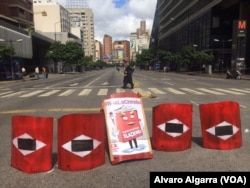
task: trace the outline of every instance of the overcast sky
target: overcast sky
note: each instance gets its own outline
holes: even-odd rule
[[[111,35],[113,41],[118,40],[129,40],[130,33],[135,32],[137,28],[140,28],[140,21],[145,20],[146,22],[146,29],[152,30],[152,26],[153,22],[156,5],[157,0],[88,0],[84,0],[88,3],[88,7],[93,10],[94,16],[95,39],[102,42],[105,34]],[[54,0],[62,5],[65,6],[65,0]]]

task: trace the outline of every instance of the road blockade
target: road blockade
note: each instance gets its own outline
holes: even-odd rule
[[[53,117],[46,117],[24,116],[12,116],[12,134],[11,157],[11,166],[19,170],[23,171],[27,173],[36,173],[41,172],[48,171],[52,169],[52,148],[53,126]]]
[[[104,164],[105,162],[105,121],[103,113],[94,113],[92,114],[71,114],[65,115],[58,119],[58,168],[65,171],[74,171],[87,170],[95,168]]]
[[[153,107],[152,112],[152,145],[153,149],[157,150],[166,151],[179,151],[191,148],[192,130],[192,104],[170,103],[164,103]]]
[[[240,108],[238,103],[233,101],[224,101],[220,102],[204,104],[199,105],[200,115],[200,119],[202,131],[202,135],[203,145],[204,148],[224,150],[233,149],[238,148],[242,146],[242,140],[240,112]]]

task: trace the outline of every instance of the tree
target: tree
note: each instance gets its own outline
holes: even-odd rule
[[[136,54],[136,64],[140,66],[140,67],[144,67],[150,64],[150,63],[154,56],[153,53],[152,49],[143,49],[141,53],[142,54]]]
[[[13,46],[11,45],[7,45],[0,43],[0,60],[11,60],[11,57],[13,57],[15,53],[15,50]]]
[[[63,51],[62,60],[66,63],[77,67],[78,69],[83,63],[84,52],[80,45],[79,44],[73,41],[67,41],[63,49]]]
[[[49,49],[46,54],[45,57],[53,60],[54,62],[54,71],[57,72],[58,72],[57,69],[58,62],[61,60],[63,60],[64,51],[65,45],[63,44],[59,41],[55,41],[55,42],[51,44]]]

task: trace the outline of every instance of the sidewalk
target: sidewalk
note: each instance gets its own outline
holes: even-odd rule
[[[186,73],[188,75],[196,76],[209,77],[214,78],[212,77],[219,78],[225,78],[226,80],[226,74],[224,73],[212,73],[211,75],[207,73],[199,72],[183,72],[184,75]],[[248,74],[242,74],[241,76],[241,80],[250,80],[250,75]],[[230,79],[232,79],[231,77]]]

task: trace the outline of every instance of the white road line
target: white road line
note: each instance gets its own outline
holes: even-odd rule
[[[38,90],[36,91],[30,92],[26,94],[19,96],[20,97],[24,97],[22,98],[27,97],[28,97],[36,95],[42,92],[44,92],[44,90]]]
[[[12,91],[8,91],[6,92],[0,93],[0,97],[2,95],[8,94],[14,92]]]
[[[77,95],[80,96],[86,96],[93,90],[91,89],[84,89]]]
[[[171,88],[163,88],[170,92],[176,94],[180,95],[184,95],[185,93],[175,89]]]
[[[148,88],[149,90],[156,94],[166,94],[166,93],[156,88]]]
[[[72,84],[68,85],[70,86],[75,86],[79,84],[80,83],[74,83]]]
[[[45,93],[38,96],[39,97],[45,97],[50,96],[60,91],[61,90],[52,90],[50,91]]]
[[[16,92],[6,95],[0,97],[1,98],[6,98],[14,96],[25,93],[25,91],[19,91],[17,92]]]
[[[233,88],[228,88],[231,90],[245,93],[250,93],[250,91],[241,89]]]
[[[193,102],[195,101],[190,101],[191,103],[197,106],[199,106],[199,103]]]
[[[243,93],[236,92],[226,89],[217,88],[213,88],[211,89],[215,89],[215,90],[227,93],[238,95],[246,95]]]
[[[219,92],[210,90],[210,89],[201,88],[197,88],[198,90],[212,94],[219,95],[226,95],[223,93]]]
[[[125,89],[117,88],[116,90],[116,94],[117,93],[125,92]]]
[[[70,90],[67,90],[59,95],[57,96],[68,96],[74,92],[76,90],[72,89],[68,89]]]
[[[108,89],[100,89],[98,93],[96,94],[99,95],[105,95],[106,96],[108,92]]]
[[[200,92],[187,88],[180,88],[180,89],[188,92],[196,95],[204,95],[204,93]]]

